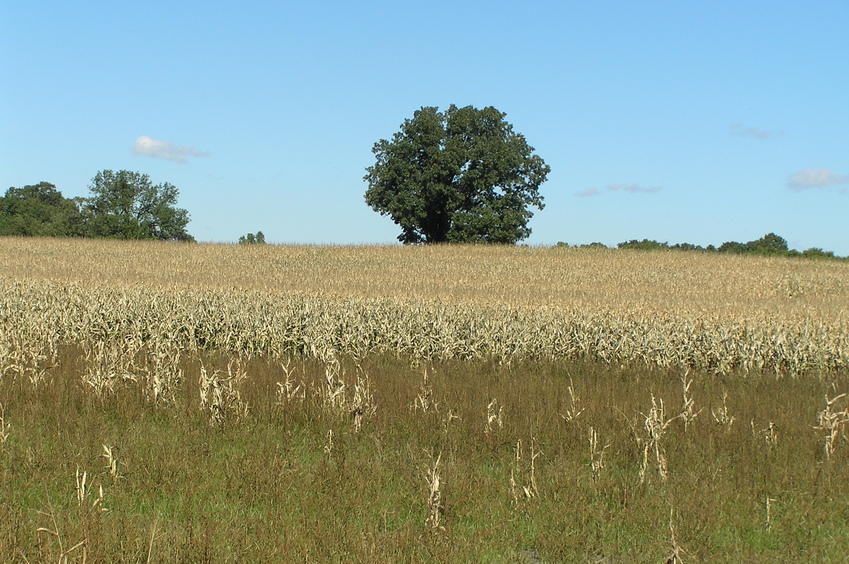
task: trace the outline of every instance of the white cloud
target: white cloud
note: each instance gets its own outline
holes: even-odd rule
[[[620,191],[636,194],[649,194],[661,191],[661,187],[654,186],[652,187],[644,187],[632,182],[631,184],[615,184],[606,186],[602,191],[596,188],[591,188],[575,193],[575,197],[592,197],[604,195],[604,190],[613,192]]]
[[[576,193],[575,196],[580,197],[589,197],[598,196],[602,194],[598,189],[594,188],[590,188]]]
[[[209,156],[208,152],[200,151],[192,147],[187,147],[177,146],[170,142],[156,140],[146,136],[141,136],[133,143],[133,153],[178,162],[186,162],[186,157],[204,157]]]
[[[796,191],[800,191],[811,188],[823,188],[836,185],[849,184],[849,174],[839,174],[829,169],[822,168],[816,169],[803,169],[789,176],[787,182],[787,186]]]
[[[735,123],[730,126],[733,135],[741,137],[748,137],[762,140],[771,139],[785,135],[783,130],[774,131],[758,129],[754,127],[747,127],[739,123]]]
[[[643,187],[634,183],[630,184],[621,184],[609,185],[605,188],[609,191],[620,191],[620,190],[631,193],[657,193],[662,189],[656,186],[650,187]]]

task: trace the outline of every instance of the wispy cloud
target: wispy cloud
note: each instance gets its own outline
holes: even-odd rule
[[[784,130],[779,130],[773,131],[760,129],[750,126],[748,127],[739,123],[735,123],[730,126],[732,134],[739,137],[747,137],[762,140],[772,139],[784,135]]]
[[[598,196],[602,194],[602,192],[595,188],[591,188],[575,193],[575,197],[591,197]]]
[[[645,187],[635,183],[629,184],[617,184],[609,185],[600,190],[593,187],[573,194],[577,197],[594,197],[603,195],[605,191],[610,192],[617,192],[619,191],[634,194],[650,194],[660,192],[662,188],[657,186]]]
[[[641,186],[635,183],[629,184],[615,184],[606,186],[606,190],[611,191],[622,191],[635,194],[640,193],[645,194],[656,193],[662,190],[658,186],[646,187]]]
[[[849,184],[849,174],[839,174],[829,169],[824,168],[812,169],[803,169],[788,176],[787,186],[795,191],[800,191],[812,188],[824,188],[837,185]],[[846,189],[841,189],[837,191],[844,194]]]
[[[170,142],[156,140],[146,136],[141,136],[135,140],[133,147],[133,153],[182,163],[187,161],[187,157],[203,157],[210,156],[208,152],[201,151],[191,147],[177,146]]]

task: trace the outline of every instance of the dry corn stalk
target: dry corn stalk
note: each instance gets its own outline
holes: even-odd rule
[[[779,500],[771,498],[767,496],[765,500],[766,516],[765,526],[767,530],[770,530],[772,525],[772,513],[771,509],[772,503],[776,502]]]
[[[849,421],[849,400],[842,411],[836,411],[834,407],[839,401],[847,396],[846,392],[830,399],[826,396],[826,407],[818,413],[818,425],[814,428],[825,431],[824,449],[826,460],[829,460],[834,452],[837,439],[842,435],[846,440],[846,426]]]
[[[5,411],[1,402],[0,405],[0,447],[2,447],[7,441],[10,434],[11,424],[5,418]]]
[[[683,407],[680,416],[684,423],[685,429],[685,433],[689,428],[690,424],[692,424],[701,412],[703,410],[695,411],[693,398],[690,395],[690,386],[694,380],[691,378],[687,381],[687,376],[689,373],[689,368],[681,379],[683,387]]]
[[[371,389],[371,381],[358,365],[357,381],[353,387],[353,391],[349,398],[347,392],[348,388],[343,378],[344,372],[334,353],[330,352],[326,354],[325,367],[325,383],[321,390],[321,400],[324,407],[328,412],[338,415],[348,414],[351,418],[355,432],[359,432],[365,420],[370,419],[376,412],[376,407]]]
[[[570,397],[570,404],[567,408],[564,414],[560,416],[567,422],[573,422],[579,417],[584,410],[583,408],[579,409],[580,401],[574,390],[574,386],[571,376],[570,379],[570,384],[567,389]]]
[[[80,507],[87,507],[89,502],[90,489],[87,480],[87,471],[80,472],[79,466],[77,466],[75,477],[76,484],[75,489],[77,500]],[[104,506],[103,508],[104,493],[102,485],[100,484],[97,497],[91,503],[91,508],[93,509],[99,507],[101,511],[108,511]]]
[[[715,422],[725,428],[727,432],[730,432],[731,427],[736,417],[729,415],[726,401],[727,399],[727,391],[725,391],[723,395],[722,407],[712,409],[712,414]]]
[[[435,462],[432,469],[428,470],[426,476],[428,487],[428,515],[424,524],[432,531],[440,530],[444,529],[441,524],[441,517],[444,512],[444,502],[441,488],[442,484],[440,467],[441,457],[441,452]]]
[[[363,374],[363,376],[358,375],[357,383],[355,384],[353,397],[349,404],[348,409],[353,421],[354,431],[358,432],[361,430],[363,422],[373,417],[376,412],[376,407],[372,393],[370,381],[367,375]]]
[[[771,420],[766,428],[759,430],[755,430],[757,429],[753,418],[750,422],[750,426],[752,430],[753,436],[762,437],[766,444],[771,448],[777,444],[778,436],[777,427]]]
[[[238,387],[247,377],[246,371],[235,361],[229,361],[227,369],[227,376],[223,377],[220,371],[216,370],[209,374],[203,364],[201,365],[199,382],[200,386],[200,405],[202,410],[208,411],[211,424],[222,426],[229,420],[238,421],[246,416],[248,411],[248,404],[242,400]]]
[[[591,467],[593,475],[593,480],[596,481],[599,479],[601,471],[605,468],[604,458],[606,450],[610,447],[609,443],[604,446],[603,448],[599,449],[599,443],[597,433],[591,425],[588,432],[591,458]]]
[[[541,455],[541,451],[536,450],[535,439],[531,438],[530,455],[528,459],[527,468],[523,468],[522,444],[521,439],[517,440],[513,468],[511,468],[510,483],[511,494],[515,505],[522,501],[529,501],[536,497],[538,493],[538,488],[535,475],[536,459]],[[519,485],[516,480],[518,474],[520,478],[526,474],[526,484]]]
[[[346,385],[343,378],[343,373],[339,362],[334,353],[329,353],[325,362],[325,384],[322,390],[322,401],[325,407],[333,411],[344,412],[346,403],[345,390],[346,392]]]
[[[666,482],[668,475],[667,462],[661,441],[669,425],[681,416],[680,414],[669,419],[665,418],[663,399],[657,400],[652,393],[652,407],[648,414],[641,414],[644,419],[645,437],[637,437],[638,445],[643,446],[643,456],[640,471],[640,483],[644,482],[649,464],[649,453],[653,451],[658,474],[662,481]]]
[[[102,444],[103,452],[101,455],[106,461],[107,472],[113,482],[116,482],[121,476],[119,472],[117,457],[115,453],[115,447],[109,447],[105,444]]]
[[[428,375],[427,367],[425,367],[423,373],[423,378],[420,390],[411,406],[412,410],[420,410],[424,413],[428,413],[430,411],[438,412],[438,404],[433,399],[433,390]]]
[[[488,405],[484,432],[488,436],[495,428],[502,429],[503,427],[503,407],[498,405],[497,399],[493,399]]]
[[[26,377],[32,385],[37,387],[45,381],[47,369],[55,367],[57,363],[57,354],[55,339],[44,335],[37,335],[32,333],[41,332],[46,328],[31,324],[19,333],[0,330],[0,379],[5,376],[18,377]]]
[[[455,420],[459,420],[461,418],[457,415],[456,415],[453,409],[449,409],[445,419],[444,430],[444,434],[446,438],[448,437],[452,422]]]
[[[683,562],[681,555],[684,551],[677,543],[673,521],[673,516],[674,512],[672,508],[670,508],[670,527],[671,543],[672,547],[670,556],[666,559],[666,564],[682,564]]]
[[[138,345],[134,339],[128,339],[124,341],[97,341],[87,346],[85,351],[86,371],[82,377],[83,382],[91,387],[97,396],[101,398],[114,391],[116,386],[127,381],[136,381],[136,374],[137,369],[134,360]]]
[[[289,358],[285,364],[280,363],[281,368],[286,376],[285,382],[277,382],[276,398],[278,407],[282,407],[296,401],[303,402],[306,397],[306,389],[302,383],[297,384],[293,381],[292,376],[293,369],[290,368],[291,358]]]
[[[50,512],[38,511],[40,515],[51,518],[53,528],[39,527],[36,529],[36,533],[46,533],[51,536],[56,538],[59,546],[59,553],[58,564],[68,564],[68,555],[82,547],[82,562],[85,563],[87,561],[86,538],[66,550],[63,541],[57,521],[55,509],[49,504]]]
[[[327,440],[323,449],[325,453],[328,457],[332,456],[333,452],[334,445],[333,440],[333,433],[332,429],[328,429]]]
[[[148,355],[148,364],[144,392],[149,401],[166,406],[175,404],[178,392],[183,379],[183,371],[179,366],[182,351],[176,347],[168,347],[157,344]]]

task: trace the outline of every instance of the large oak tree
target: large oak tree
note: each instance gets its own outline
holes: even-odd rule
[[[545,181],[550,168],[520,134],[514,132],[511,124],[505,121],[505,114],[492,107],[477,109],[471,106],[460,108],[452,105],[442,113],[435,107],[423,107],[406,120],[391,141],[383,139],[374,144],[375,165],[368,168],[365,178],[369,185],[365,195],[366,203],[381,214],[390,216],[403,230],[398,240],[404,243],[482,242],[512,244],[529,236],[531,231],[527,224],[532,215],[530,207],[544,208],[543,200],[538,187]]]

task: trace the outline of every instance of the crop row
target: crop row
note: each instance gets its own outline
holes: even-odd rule
[[[849,366],[849,320],[829,324],[813,319],[733,319],[644,314],[637,310],[612,312],[568,310],[561,308],[450,304],[434,300],[347,298],[300,294],[282,295],[252,291],[213,289],[167,289],[144,286],[126,287],[1,279],[0,288],[0,360],[4,372],[34,370],[49,363],[60,345],[92,346],[98,343],[123,343],[128,347],[190,351],[218,351],[248,357],[281,357],[295,355],[325,359],[337,354],[358,358],[375,353],[409,358],[414,362],[435,359],[495,359],[501,362],[587,358],[619,363],[638,362],[664,367],[686,367],[719,373],[765,369],[781,374],[844,370]]]

